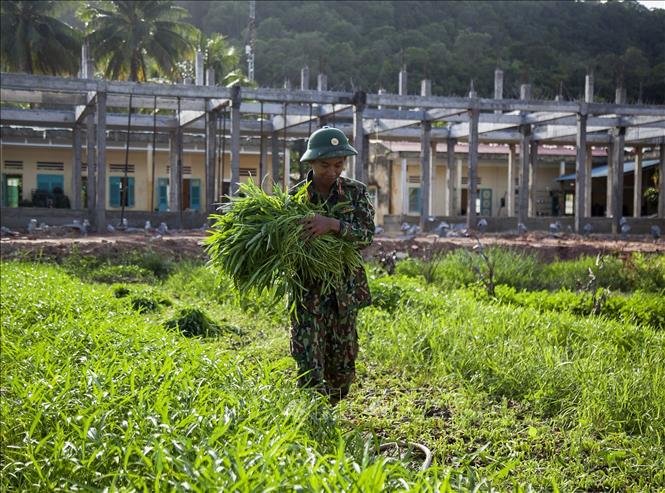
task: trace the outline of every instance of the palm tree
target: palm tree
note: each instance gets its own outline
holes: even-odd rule
[[[1,3],[0,29],[2,69],[27,73],[36,73],[73,75],[78,71],[81,40],[80,33],[65,23],[49,15],[54,7],[54,1],[26,1],[4,0]]]
[[[145,81],[150,76],[148,67],[155,64],[164,75],[174,79],[179,75],[178,61],[192,57],[198,30],[192,25],[182,21],[189,15],[185,9],[175,6],[172,1],[158,0],[133,1],[128,0],[115,0],[111,2],[86,4],[79,14],[86,24],[93,55],[104,67],[105,77],[115,79],[127,79],[133,81]]]
[[[206,67],[214,69],[216,76],[217,84],[228,87],[235,85],[255,87],[255,83],[249,80],[240,65],[241,61],[241,57],[235,46],[231,45],[226,37],[218,33],[214,33],[208,37],[201,32],[196,43],[198,48],[204,55],[204,62]],[[182,64],[183,69],[187,72],[190,77],[194,75],[194,69],[192,61],[188,61]]]

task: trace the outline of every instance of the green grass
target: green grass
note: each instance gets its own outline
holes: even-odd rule
[[[632,282],[649,269],[652,288],[639,293],[612,294],[605,303],[611,313],[587,315],[589,293],[529,291],[499,286],[497,299],[488,297],[473,281],[447,284],[440,277],[429,284],[403,264],[399,275],[383,277],[373,268],[371,283],[376,305],[362,311],[358,323],[361,346],[357,378],[349,398],[333,409],[316,395],[295,387],[295,365],[288,355],[288,315],[285,304],[269,307],[258,294],[238,296],[228,278],[195,263],[172,265],[161,281],[154,270],[146,282],[118,285],[91,282],[93,268],[64,266],[10,262],[2,263],[2,405],[0,489],[11,491],[75,490],[240,491],[407,491],[540,491],[652,491],[665,488],[665,330],[648,320],[658,315],[658,261],[651,261],[634,268],[624,262],[617,275]],[[422,473],[405,464],[383,461],[374,450],[377,442],[396,439],[419,441],[434,450],[434,467]],[[209,322],[207,337],[185,337],[171,320]],[[533,272],[518,270],[525,284],[543,276],[543,264],[532,262]],[[458,256],[440,262],[453,272]]]

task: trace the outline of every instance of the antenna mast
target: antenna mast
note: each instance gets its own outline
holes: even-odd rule
[[[245,47],[245,51],[247,56],[248,68],[248,78],[250,81],[254,81],[254,64],[255,42],[255,0],[249,0],[249,15],[248,36],[249,38],[248,43]]]

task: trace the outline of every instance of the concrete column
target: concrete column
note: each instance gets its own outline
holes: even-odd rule
[[[96,137],[95,126],[95,116],[91,109],[86,117],[86,135],[87,157],[87,179],[86,184],[87,202],[87,206],[90,216],[89,220],[94,223],[94,218],[92,214],[96,206],[96,167],[95,144]],[[82,43],[81,62],[81,78],[90,79],[94,79],[94,62],[91,56],[91,52],[88,39]]]
[[[155,206],[154,208],[155,185],[153,169],[153,146],[152,142],[149,142],[146,147],[146,173],[147,181],[146,190],[147,188],[148,201],[147,210],[153,213]]]
[[[592,74],[587,74],[585,78],[585,102],[589,103],[593,103],[594,97],[594,78]]]
[[[426,97],[432,96],[431,95],[431,80],[427,79],[423,79],[421,82],[421,96]]]
[[[230,145],[231,157],[231,172],[230,195],[235,196],[237,193],[240,181],[239,171],[240,167],[240,121],[241,89],[239,85],[232,88],[232,93],[231,97],[232,101],[230,113],[231,139]]]
[[[403,66],[399,73],[398,84],[398,95],[408,95],[407,76],[406,66]],[[398,107],[399,111],[403,107]]]
[[[520,99],[523,100],[527,100],[531,99],[531,85],[529,84],[522,84],[520,87]]]
[[[285,148],[284,161],[284,169],[283,186],[285,190],[289,190],[291,186],[290,181],[290,176],[291,172],[290,168],[290,164],[291,154],[290,149],[288,146]]]
[[[199,86],[204,85],[204,54],[199,51],[196,52],[195,67],[195,84]]]
[[[269,171],[267,166],[268,160],[268,147],[265,143],[261,146],[259,160],[260,158],[260,178],[263,190],[265,189],[264,185],[264,178],[269,190],[272,190],[272,187],[270,185],[270,181],[265,178],[269,175]]]
[[[72,198],[71,203],[71,207],[76,210],[81,209],[81,130],[80,125],[76,124],[73,129],[72,135],[73,157],[72,179],[71,186],[72,190],[71,192]]]
[[[466,224],[468,229],[476,229],[476,213],[480,211],[476,211],[477,185],[478,151],[478,134],[479,110],[476,108],[468,111],[470,121],[469,134],[469,143],[468,164],[469,168],[468,175],[468,192],[467,217]]]
[[[585,196],[586,168],[587,136],[587,115],[585,111],[577,115],[576,157],[575,199],[574,204],[574,231],[579,234],[583,231],[584,219],[584,211],[586,200]]]
[[[617,235],[620,231],[620,227],[619,222],[623,214],[623,208],[624,160],[624,151],[625,127],[618,127],[612,130],[612,138],[614,142],[613,151],[613,163],[614,163],[612,183],[612,233]]]
[[[659,147],[660,162],[659,167],[659,184],[658,217],[665,218],[665,142],[662,142]]]
[[[216,208],[214,204],[216,199],[215,192],[216,172],[215,174],[217,151],[217,127],[218,115],[216,111],[206,111],[206,131],[205,164],[205,206],[204,210],[209,214],[214,213]]]
[[[170,134],[170,162],[169,185],[169,210],[172,212],[182,212],[182,157],[183,135],[182,129],[178,128]]]
[[[612,191],[615,172],[614,171],[615,164],[614,163],[614,145],[612,140],[611,131],[610,133],[610,143],[607,149],[607,163],[608,167],[606,181],[606,208],[605,213],[606,217],[612,217],[613,207],[613,195]]]
[[[90,214],[92,214],[96,206],[96,162],[95,143],[96,139],[95,116],[91,111],[86,117],[86,134],[87,174],[86,189],[87,197],[87,207]],[[91,216],[89,221],[94,222],[94,218]]]
[[[95,226],[98,232],[105,232],[106,224],[106,160],[105,156],[106,150],[106,106],[107,96],[105,92],[97,92],[96,118],[97,132],[97,179],[95,217]]]
[[[310,78],[309,68],[306,66],[301,69],[301,81],[300,86],[301,90],[309,90],[309,76]]]
[[[461,191],[462,189],[462,179],[464,162],[462,158],[456,160],[456,174],[455,178],[456,188],[456,192],[454,198],[454,205],[455,215],[461,215],[462,203]]]
[[[620,233],[620,220],[623,214],[624,154],[625,127],[616,127],[611,132],[611,139],[613,143],[613,159],[612,196],[612,233],[616,234]],[[615,104],[621,104],[625,103],[625,89],[621,87],[616,89]]]
[[[318,92],[327,91],[327,77],[325,74],[321,73],[317,75],[317,88]]]
[[[498,100],[503,99],[503,88],[504,74],[502,70],[497,68],[494,73],[494,99]],[[502,110],[496,110],[495,113],[502,113]]]
[[[566,162],[565,160],[561,160],[560,163],[559,168],[560,166],[559,172],[559,176],[564,176],[566,173]]]
[[[518,223],[526,224],[528,216],[528,188],[529,166],[529,160],[531,133],[531,125],[524,125],[520,127],[521,138],[520,141],[520,163],[518,181],[518,190],[517,213]]]
[[[386,94],[386,90],[383,88],[379,88],[377,92],[378,95],[382,95]],[[383,106],[381,105],[377,105],[377,109],[383,109]]]
[[[280,174],[279,137],[278,132],[272,132],[271,139],[271,151],[272,173],[272,180],[274,184],[278,184],[280,181],[281,172]]]
[[[592,146],[587,146],[586,155],[585,178],[584,186],[585,190],[584,195],[585,199],[584,210],[584,217],[588,218],[592,216],[592,160],[593,156],[592,151],[593,151]]]
[[[431,179],[430,158],[431,136],[431,122],[422,121],[421,126],[420,154],[421,188],[420,221],[421,230],[424,232],[426,223],[430,213],[429,203],[430,201]]]
[[[398,84],[398,94],[401,95],[407,95],[408,91],[407,87],[407,73],[406,66],[402,66],[402,68],[399,73]]]
[[[457,179],[456,178],[457,172],[456,174],[455,152],[454,150],[456,142],[454,139],[447,139],[447,155],[446,178],[446,198],[445,215],[450,216],[457,215],[457,211],[455,207],[455,192]]]
[[[643,155],[641,147],[635,147],[635,156],[634,179],[633,211],[633,217],[641,217],[642,203],[642,173]]]
[[[515,217],[515,180],[518,175],[516,149],[515,144],[509,144],[508,169],[507,191],[506,200],[506,213],[508,217]]]
[[[209,67],[206,71],[206,85],[210,86],[214,86],[216,82],[215,81],[215,70]]]
[[[401,165],[401,183],[402,205],[402,215],[407,216],[409,212],[408,199],[409,201],[408,192],[408,167],[407,158],[402,158]]]
[[[528,189],[529,196],[528,209],[528,217],[536,217],[536,203],[535,194],[536,172],[536,165],[538,153],[538,141],[531,141],[530,146],[529,166]]]
[[[351,176],[356,180],[365,183],[367,182],[366,169],[367,162],[363,159],[365,152],[363,148],[365,144],[364,140],[363,117],[363,113],[366,106],[366,93],[362,91],[357,91],[353,97],[353,144],[359,155],[351,157],[352,167],[352,172]]]
[[[434,197],[437,192],[437,170],[436,166],[437,158],[437,142],[431,140],[430,145],[430,158],[429,162],[430,174],[430,188],[428,202],[429,200],[429,206],[430,216],[435,216],[434,209]]]

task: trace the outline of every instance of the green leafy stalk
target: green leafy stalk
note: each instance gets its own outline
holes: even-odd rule
[[[361,256],[352,243],[336,236],[328,234],[304,240],[302,219],[315,214],[328,214],[323,206],[310,203],[305,186],[292,195],[275,185],[272,196],[266,193],[251,180],[240,186],[238,197],[231,197],[229,203],[223,205],[219,214],[210,215],[213,223],[208,236],[204,241],[211,265],[221,269],[229,275],[240,293],[246,293],[252,290],[269,292],[275,303],[288,293],[293,301],[299,298],[308,287],[317,286],[323,294],[329,293],[342,284],[347,275],[361,267]],[[342,207],[346,204],[338,204],[334,207]]]

